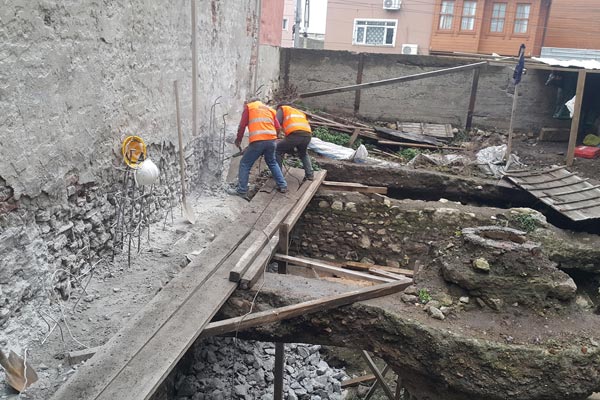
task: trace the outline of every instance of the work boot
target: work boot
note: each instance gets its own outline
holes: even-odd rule
[[[288,192],[288,188],[286,187],[278,187],[277,189],[280,193],[284,194]]]
[[[304,180],[307,181],[313,181],[314,179],[314,175],[305,175]]]
[[[227,194],[232,195],[239,196],[246,200],[250,200],[248,199],[248,195],[249,194],[240,192],[234,187],[227,187],[226,190]]]

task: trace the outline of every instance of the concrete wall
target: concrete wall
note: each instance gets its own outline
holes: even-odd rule
[[[325,49],[332,50],[346,50],[360,52],[387,53],[401,54],[402,44],[419,44],[419,54],[428,54],[429,50],[434,9],[434,0],[403,0],[400,11],[383,10],[383,0],[367,0],[360,2],[344,2],[336,1],[328,3],[325,42]],[[398,21],[395,42],[395,46],[375,46],[353,45],[354,21],[357,18],[382,19],[393,19]]]
[[[118,154],[119,143],[127,135],[141,135],[149,146],[149,157],[162,167],[162,180],[148,200],[150,213],[156,217],[170,198],[178,202],[177,136],[173,80],[179,80],[184,136],[188,158],[188,171],[194,184],[215,182],[224,166],[217,162],[221,124],[210,132],[210,110],[216,98],[221,97],[215,113],[218,122],[228,112],[228,134],[233,136],[244,98],[254,89],[257,59],[258,27],[255,0],[198,0],[198,137],[191,141],[191,18],[189,1],[158,2],[143,0],[100,2],[94,0],[61,2],[6,0],[0,9],[0,162],[0,327],[17,312],[26,313],[26,305],[37,298],[44,305],[43,285],[56,285],[62,295],[68,295],[74,277],[101,258],[110,261],[112,257],[116,194],[122,186],[124,164]],[[271,67],[256,74],[256,82],[271,82],[267,75],[277,70],[277,52],[265,53],[261,57],[271,56]],[[51,283],[50,275],[60,267],[63,271]]]
[[[472,80],[472,71],[467,71],[410,82],[361,90],[359,108],[355,110],[355,91],[304,99],[304,103],[311,107],[348,114],[356,113],[366,119],[413,122],[450,123],[460,127],[465,125]],[[298,93],[302,93],[355,84],[359,76],[358,72],[362,61],[362,82],[368,82],[430,71],[475,62],[471,60],[444,57],[371,54],[359,54],[340,51],[320,51],[300,49],[282,49],[282,85],[289,83],[298,86]],[[512,104],[512,66],[489,66],[481,72],[473,122],[476,127],[508,129]],[[541,127],[568,126],[568,122],[560,122],[551,118],[554,107],[555,89],[543,85],[549,72],[529,70],[528,74],[524,76],[519,91],[518,109],[515,118],[515,129],[523,131],[536,130]]]

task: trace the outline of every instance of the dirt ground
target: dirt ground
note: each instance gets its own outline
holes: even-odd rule
[[[90,280],[82,282],[85,291],[77,287],[68,301],[50,305],[46,302],[29,306],[23,309],[19,317],[12,319],[7,327],[0,335],[4,347],[14,349],[21,354],[27,349],[28,359],[37,371],[40,381],[20,397],[4,385],[0,385],[0,399],[49,399],[61,383],[74,373],[77,366],[71,367],[65,355],[70,352],[103,345],[139,310],[186,265],[195,252],[199,252],[211,242],[221,229],[235,219],[245,200],[222,193],[217,194],[192,196],[197,222],[193,226],[184,221],[179,206],[175,211],[174,222],[170,217],[150,227],[150,241],[145,233],[140,253],[133,256],[130,268],[127,263],[127,253],[122,254],[110,265],[99,264]],[[0,372],[0,381],[5,380]],[[61,321],[62,313],[66,318]],[[55,328],[55,321],[60,322]]]

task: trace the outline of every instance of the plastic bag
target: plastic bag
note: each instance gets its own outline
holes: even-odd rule
[[[572,117],[573,119],[574,110],[575,106],[576,96],[574,96],[574,97],[565,103],[565,104],[569,111],[571,119]]]
[[[365,146],[361,144],[353,155],[352,160],[357,163],[365,163],[368,157],[368,152]]]

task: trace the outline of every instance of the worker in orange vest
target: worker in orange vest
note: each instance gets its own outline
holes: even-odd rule
[[[281,127],[275,116],[275,110],[267,106],[257,99],[253,98],[244,103],[244,108],[238,129],[235,145],[239,147],[246,129],[248,127],[249,137],[249,145],[245,150],[239,166],[238,179],[238,184],[236,188],[230,188],[226,191],[230,194],[246,197],[248,190],[248,183],[250,170],[255,162],[260,156],[264,156],[265,161],[271,172],[276,182],[278,191],[282,193],[287,193],[287,184],[280,167],[277,162],[275,156],[277,133]]]
[[[307,148],[311,140],[312,131],[305,114],[301,111],[286,104],[278,104],[276,116],[278,121],[281,125],[285,137],[277,143],[276,155],[278,164],[281,167],[284,154],[292,154],[296,151],[302,163],[305,174],[304,180],[313,180],[314,176],[311,164],[310,158],[307,153]]]

